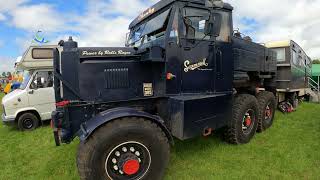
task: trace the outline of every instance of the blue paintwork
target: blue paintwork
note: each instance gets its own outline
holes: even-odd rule
[[[171,143],[173,143],[173,138],[171,134],[164,124],[164,122],[159,116],[155,116],[148,113],[131,108],[123,107],[119,107],[121,108],[116,108],[110,109],[100,113],[96,116],[88,121],[87,121],[81,125],[81,129],[79,130],[78,135],[82,141],[86,140],[94,131],[103,125],[114,120],[127,117],[138,117],[147,119],[157,124],[164,131]]]

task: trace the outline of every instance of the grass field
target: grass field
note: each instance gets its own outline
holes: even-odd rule
[[[320,179],[320,105],[304,103],[297,112],[287,115],[278,112],[276,116],[275,123],[271,129],[264,133],[256,135],[252,142],[246,145],[236,146],[227,144],[215,136],[204,138],[199,138],[183,142],[176,141],[171,154],[171,160],[165,179],[172,180],[180,180],[234,179]],[[20,132],[12,128],[0,125],[0,180],[22,179],[35,180],[45,180],[49,179],[62,180],[78,179],[77,171],[75,162],[76,152],[78,141],[73,142],[71,145],[64,145],[60,147],[55,147],[51,129],[47,126],[40,128],[33,132]]]

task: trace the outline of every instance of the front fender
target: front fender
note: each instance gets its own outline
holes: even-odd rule
[[[131,108],[125,108],[121,107],[123,108],[116,108],[107,110],[103,112],[102,112],[93,118],[86,122],[82,124],[78,133],[78,135],[81,141],[84,141],[94,133],[94,131],[103,125],[107,123],[120,118],[129,117],[139,117],[148,119],[153,122],[157,124],[165,133],[171,145],[172,144],[173,146],[173,138],[170,132],[166,127],[164,124],[164,122],[159,116],[155,116],[143,111],[141,111]]]
[[[18,116],[18,114],[29,111],[34,111],[38,113],[40,115],[37,110],[36,108],[32,107],[28,107],[24,108],[17,108],[17,111],[16,109],[14,114],[15,118]]]

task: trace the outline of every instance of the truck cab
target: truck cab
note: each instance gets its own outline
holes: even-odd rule
[[[53,84],[53,60],[52,49],[57,46],[42,46],[40,47],[29,47],[22,59],[17,65],[18,70],[23,71],[23,81],[20,87],[7,95],[2,99],[2,103],[4,111],[2,118],[3,123],[10,125],[17,125],[20,130],[32,130],[38,127],[42,121],[51,119],[51,112],[55,110],[55,104]]]

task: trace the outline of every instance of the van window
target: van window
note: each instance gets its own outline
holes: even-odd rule
[[[37,89],[53,87],[53,72],[49,71],[50,72],[46,71],[40,71],[42,72],[37,72],[33,79],[33,80],[30,86],[30,89]]]
[[[49,48],[36,48],[32,50],[32,58],[35,59],[53,59],[53,49]]]
[[[276,49],[272,49],[276,52],[277,56],[275,57],[277,57],[277,61],[279,62],[283,62],[286,61],[285,56],[285,48],[274,48]]]
[[[294,65],[298,66],[299,64],[298,55],[294,49],[292,52],[292,61]]]

